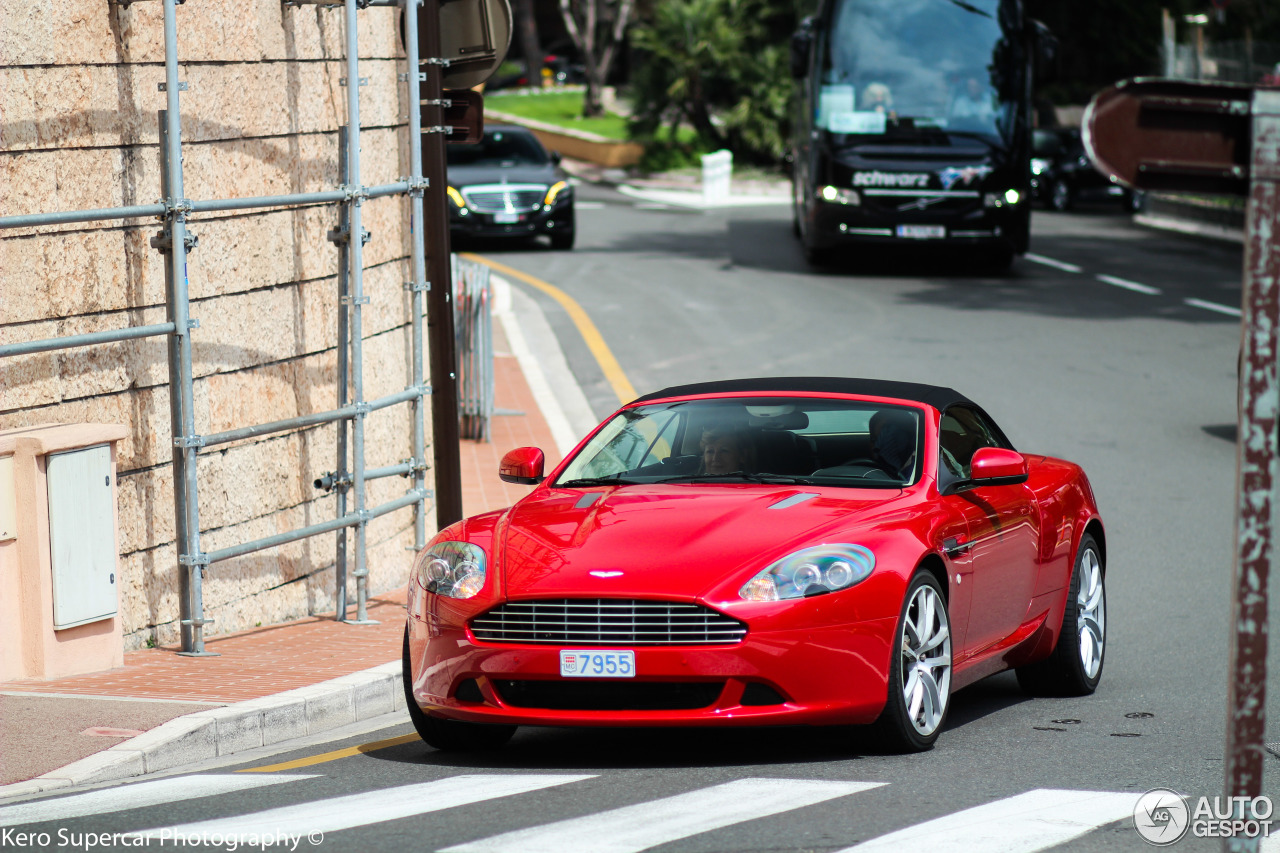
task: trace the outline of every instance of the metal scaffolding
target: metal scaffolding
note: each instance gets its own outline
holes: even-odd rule
[[[335,559],[337,619],[367,623],[366,527],[372,519],[402,508],[415,507],[414,542],[418,550],[426,545],[426,501],[434,496],[426,489],[425,398],[432,390],[423,382],[423,295],[426,290],[424,244],[424,179],[421,137],[421,74],[417,42],[420,0],[301,0],[344,9],[348,125],[339,134],[341,185],[329,191],[233,199],[189,200],[184,195],[179,95],[186,85],[179,80],[176,8],[183,0],[163,0],[166,109],[159,111],[163,200],[157,204],[0,217],[0,230],[157,216],[165,224],[150,245],[165,255],[167,322],[0,346],[0,358],[167,335],[176,534],[181,592],[182,655],[212,655],[205,650],[202,582],[211,564],[320,534],[338,532]],[[188,252],[196,244],[186,222],[195,213],[313,205],[319,203],[339,204],[339,222],[328,237],[339,249],[338,297],[344,310],[338,311],[338,407],[334,410],[210,434],[199,434],[195,420],[191,333],[199,324],[191,319],[186,267]],[[338,491],[335,519],[206,553],[201,549],[197,461],[202,448],[329,423],[337,424],[337,470],[316,480],[316,487]],[[363,388],[362,307],[370,302],[364,292],[362,247],[368,238],[360,220],[364,200],[406,194],[410,197],[411,268],[412,362],[408,385],[403,391],[366,401]],[[357,13],[367,6],[398,6],[403,9],[406,40],[406,72],[399,78],[407,84],[410,176],[391,183],[366,187],[361,180]],[[412,404],[412,456],[398,465],[369,469],[365,465],[364,428],[368,413],[401,403]],[[373,479],[398,475],[412,478],[412,487],[401,497],[376,507],[366,506],[366,484]],[[355,619],[347,620],[347,528],[355,529]]]

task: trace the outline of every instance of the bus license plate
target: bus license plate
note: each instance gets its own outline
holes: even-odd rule
[[[944,239],[946,235],[944,226],[938,225],[898,225],[897,230],[898,238],[915,239]]]
[[[587,650],[560,650],[560,673],[562,677],[625,678],[635,677],[636,672],[634,652],[627,650],[602,651]]]

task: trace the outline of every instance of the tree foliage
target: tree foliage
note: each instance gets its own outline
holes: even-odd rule
[[[583,114],[588,118],[602,115],[601,91],[608,76],[618,47],[624,38],[634,5],[634,0],[559,0],[562,17],[568,32],[582,58],[586,80]]]
[[[638,55],[632,73],[633,135],[654,146],[661,128],[667,128],[666,145],[685,149],[685,153],[729,148],[738,160],[773,163],[781,157],[786,143],[791,85],[787,64],[788,37],[796,25],[795,7],[787,0],[664,0],[654,6],[648,22],[632,31],[632,43]],[[683,145],[677,141],[676,129],[683,125],[693,129],[696,141]]]

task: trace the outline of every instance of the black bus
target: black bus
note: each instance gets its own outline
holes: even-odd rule
[[[974,247],[986,264],[1003,268],[1028,247],[1030,208],[1030,148],[1032,56],[1053,49],[1044,26],[1023,18],[1020,0],[821,0],[817,14],[804,20],[792,40],[792,71],[798,82],[795,100],[792,176],[795,228],[810,262],[819,263],[850,257],[860,246],[942,244]]]

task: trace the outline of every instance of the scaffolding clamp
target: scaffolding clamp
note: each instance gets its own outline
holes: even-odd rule
[[[408,72],[398,73],[397,77],[400,82],[409,82],[411,76]],[[417,72],[418,82],[425,82],[426,78],[426,72]],[[428,101],[427,103],[432,103]]]
[[[203,619],[190,619],[180,620],[180,624],[184,626],[197,627],[203,628],[206,625],[215,623],[217,620],[201,618]]]
[[[422,105],[437,106],[448,108],[453,105],[453,100],[448,98],[442,98],[438,99],[430,99],[421,101]]]
[[[189,567],[199,566],[204,567],[210,565],[210,560],[208,554],[203,552],[197,552],[194,554],[180,554],[177,561],[182,565]]]
[[[428,65],[432,65],[449,68],[451,61],[446,58],[427,58],[425,59],[420,59],[420,64]]]
[[[373,411],[370,403],[363,401],[354,404],[355,416],[363,418]]]
[[[370,304],[370,297],[363,295],[358,297],[350,295],[343,295],[340,300],[342,304],[347,306],[362,305],[366,305]]]
[[[338,188],[345,194],[346,201],[359,200],[365,200],[369,198],[369,193],[368,188],[363,186],[345,184]]]
[[[430,185],[429,179],[425,177],[408,177],[403,179],[407,185],[410,195],[414,197],[421,197]]]
[[[425,292],[430,290],[430,284],[424,281],[422,282],[405,282],[403,286],[404,289],[412,293],[416,293]]]
[[[358,86],[367,86],[369,83],[369,77],[357,77]],[[343,87],[348,86],[348,78],[344,77],[339,77],[339,85]]]
[[[454,129],[452,125],[433,125],[435,126],[423,127],[421,133],[442,133],[448,135],[453,133]]]
[[[334,472],[325,472],[322,476],[314,480],[313,484],[316,489],[321,489],[326,492],[331,492],[335,489],[343,491],[350,487],[352,480],[351,472],[345,472],[341,474]]]
[[[172,244],[172,240],[169,232],[163,230],[156,233],[149,241],[152,248],[156,249],[163,253],[167,253],[171,250]],[[188,253],[198,247],[198,236],[188,232],[184,237],[184,244]]]
[[[400,461],[409,469],[401,476],[407,478],[421,472],[425,472],[429,467],[424,460],[419,460],[413,457],[411,457]]]
[[[189,330],[200,329],[200,320],[197,318],[188,318],[186,325]]]
[[[188,436],[178,436],[173,439],[174,446],[185,449],[189,449],[193,448],[198,449],[205,446],[205,440],[203,436],[199,435],[192,435]]]
[[[180,91],[184,91],[188,90],[188,83],[184,81],[178,83],[177,90]],[[158,85],[158,90],[162,92],[167,92],[167,82],[160,82]]]

